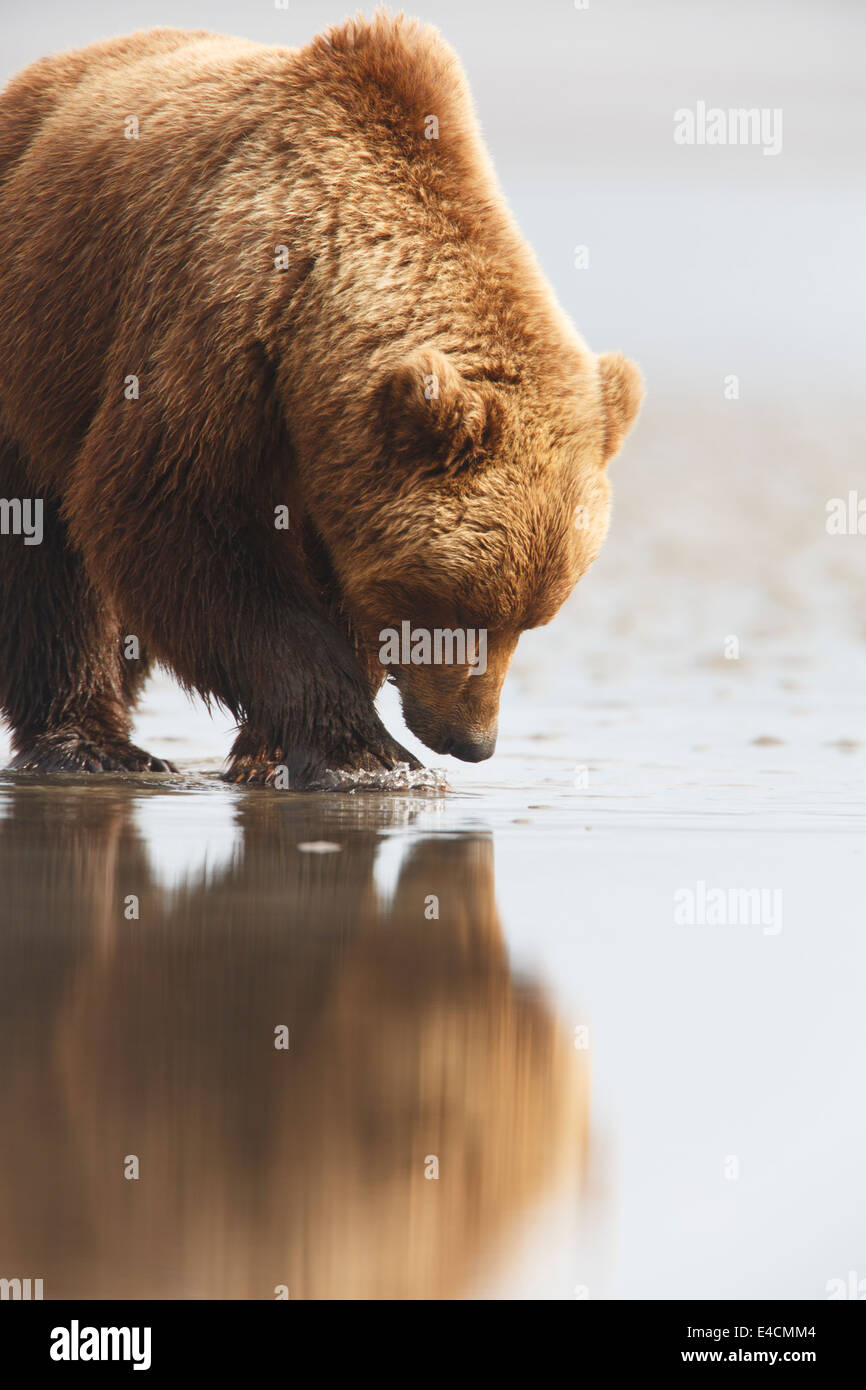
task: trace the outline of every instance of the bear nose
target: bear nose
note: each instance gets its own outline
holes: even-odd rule
[[[469,762],[478,762],[483,761],[491,757],[495,750],[497,739],[497,731],[465,734],[451,738],[447,742],[443,751],[461,760]]]

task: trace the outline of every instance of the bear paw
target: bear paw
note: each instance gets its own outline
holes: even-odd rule
[[[176,768],[169,762],[155,757],[127,741],[110,738],[90,737],[77,730],[73,731],[57,731],[40,735],[15,755],[9,766],[9,770],[44,773],[73,772],[177,772]]]
[[[306,759],[244,754],[234,756],[223,778],[233,784],[266,786],[297,791],[338,789],[354,776],[384,775],[400,767],[410,770],[418,770],[423,766],[414,756],[390,739],[387,745],[376,751],[364,748],[332,758]]]

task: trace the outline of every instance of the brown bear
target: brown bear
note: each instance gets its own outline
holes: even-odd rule
[[[550,621],[599,550],[608,524],[609,491],[605,468],[636,416],[643,388],[638,370],[618,353],[594,355],[565,318],[506,207],[481,140],[460,62],[434,30],[380,11],[372,21],[352,20],[295,51],[212,34],[158,29],[40,61],[13,79],[0,98],[0,479],[5,534],[0,537],[0,705],[12,729],[15,768],[45,771],[165,768],[130,743],[130,711],[151,659],[233,713],[240,725],[227,777],[241,781],[321,785],[335,774],[418,764],[382,727],[373,700],[386,674],[398,684],[408,725],[431,749],[476,762],[494,751],[500,689],[521,630]],[[475,633],[464,660],[382,660],[384,632]],[[22,537],[15,521],[42,509],[38,535]]]

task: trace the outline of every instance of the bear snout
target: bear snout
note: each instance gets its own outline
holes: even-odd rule
[[[490,718],[479,718],[478,710],[444,709],[436,707],[436,703],[419,700],[416,694],[403,683],[400,687],[404,719],[413,733],[435,753],[450,755],[467,762],[481,762],[491,757],[496,749],[498,730],[498,711]]]
[[[493,754],[496,747],[498,729],[477,733],[463,733],[445,740],[443,747],[438,751],[468,762],[479,762],[489,759]]]
[[[507,665],[505,660],[489,666],[485,675],[475,677],[464,667],[409,666],[397,668],[395,680],[400,692],[403,716],[410,730],[433,752],[453,756],[465,762],[478,763],[493,757],[497,743],[500,692]]]

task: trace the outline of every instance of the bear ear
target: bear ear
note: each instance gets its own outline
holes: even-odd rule
[[[387,374],[380,388],[380,400],[385,430],[385,451],[390,458],[396,454],[407,466],[457,471],[470,457],[491,446],[493,432],[491,411],[481,392],[464,378],[444,354],[431,346],[415,351]]]
[[[637,416],[644,396],[645,389],[642,374],[634,363],[619,352],[603,353],[598,359],[605,427],[603,460],[605,464],[617,454]]]

